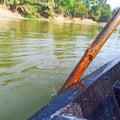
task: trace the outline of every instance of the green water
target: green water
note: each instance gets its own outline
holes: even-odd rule
[[[1,18],[0,23],[0,120],[26,120],[37,111],[42,107],[50,100],[51,96],[55,95],[69,75],[87,48],[98,34],[102,28],[100,26],[72,24],[53,22],[43,21],[21,20],[15,20],[17,21],[9,20],[2,20]],[[112,35],[99,54],[89,67],[85,74],[86,75],[100,67],[102,65],[114,58],[120,55],[120,31],[118,28]]]

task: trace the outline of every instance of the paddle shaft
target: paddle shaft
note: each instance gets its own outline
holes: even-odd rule
[[[116,13],[106,25],[100,33],[93,42],[90,46],[86,51],[82,58],[78,63],[71,74],[70,75],[62,87],[58,93],[64,92],[65,90],[78,82],[80,82],[82,85],[82,82],[80,80],[81,77],[87,68],[88,66],[92,61],[100,50],[109,37],[116,28],[120,22],[120,7],[119,9]]]

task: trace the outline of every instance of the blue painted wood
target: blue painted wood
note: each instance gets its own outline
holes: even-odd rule
[[[28,120],[51,120],[49,119],[53,120],[51,119],[51,115],[53,115],[53,114],[61,109],[72,102],[73,101],[80,95],[80,88],[79,90],[77,86],[74,86],[72,87],[68,90],[64,92],[64,93],[53,97],[50,103],[47,105],[33,116]]]
[[[113,87],[115,98],[116,101],[119,108],[120,110],[120,80],[118,80],[114,85]]]

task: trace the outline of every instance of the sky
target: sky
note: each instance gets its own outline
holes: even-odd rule
[[[107,3],[110,4],[111,8],[113,9],[117,7],[120,7],[120,0],[107,0]]]

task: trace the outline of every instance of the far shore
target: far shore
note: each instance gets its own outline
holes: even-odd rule
[[[61,15],[56,15],[52,18],[47,18],[49,19],[43,18],[37,19],[40,20],[55,21],[59,22],[72,23],[81,24],[90,25],[94,25],[98,24],[103,26],[107,23],[99,23],[90,19],[86,19],[76,18],[65,17]],[[14,13],[7,9],[8,8],[0,7],[0,19],[5,19],[3,20],[8,19],[6,20],[11,19],[28,19],[26,18],[25,18],[18,13],[16,12]]]
[[[75,18],[65,17],[61,15],[56,15],[53,19],[53,20],[67,23],[73,23],[78,24],[91,25],[98,25],[98,24],[103,26],[107,23],[99,23],[95,21],[91,20],[93,19],[88,19],[84,18],[84,19],[79,18]]]

